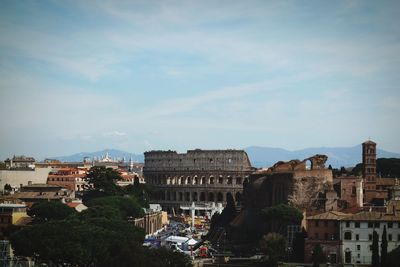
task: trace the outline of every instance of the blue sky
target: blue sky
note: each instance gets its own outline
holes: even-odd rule
[[[2,115],[0,138],[0,160],[14,154],[32,155],[40,158],[108,148],[115,148],[137,153],[153,149],[171,149],[181,151],[194,148],[242,148],[252,145],[279,147],[289,149],[326,146],[353,146],[370,138],[376,141],[379,147],[391,151],[400,152],[399,136],[400,94],[400,1],[8,1],[0,1],[0,111]]]

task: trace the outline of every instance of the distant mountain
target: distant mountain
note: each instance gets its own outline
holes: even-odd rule
[[[323,154],[328,156],[328,160],[325,166],[331,165],[334,167],[338,168],[342,166],[348,167],[352,167],[361,162],[362,160],[362,145],[358,145],[353,147],[331,147],[309,148],[299,150],[291,151],[279,148],[262,147],[252,146],[245,149],[253,166],[258,167],[269,167],[279,161],[286,161],[294,159],[302,160],[316,154]],[[400,158],[400,154],[386,151],[385,150],[377,149],[377,158]]]
[[[125,158],[126,161],[129,161],[130,157],[132,157],[133,161],[138,162],[144,162],[144,155],[142,154],[135,154],[124,151],[113,149],[105,149],[105,150],[93,152],[82,152],[67,156],[50,157],[51,159],[55,159],[59,160],[63,162],[76,162],[83,161],[83,158],[86,157],[92,158],[95,157],[99,159],[106,155],[108,153],[109,156],[113,159],[121,159]]]

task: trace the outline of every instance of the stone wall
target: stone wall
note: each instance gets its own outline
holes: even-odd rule
[[[37,168],[33,170],[0,170],[0,191],[4,190],[4,184],[9,184],[15,188],[19,188],[21,184],[26,186],[29,182],[36,183],[40,183],[45,184],[49,173],[52,169],[50,168]]]
[[[145,164],[143,170],[144,176],[147,183],[155,187],[157,191],[153,196],[153,201],[161,204],[164,210],[171,211],[172,207],[177,213],[181,204],[186,204],[192,202],[218,202],[225,203],[228,194],[232,194],[236,201],[240,201],[242,192],[244,179],[247,179],[252,171],[252,168],[247,154],[242,150],[198,150],[190,150],[186,153],[181,154],[174,151],[155,151],[145,152]]]

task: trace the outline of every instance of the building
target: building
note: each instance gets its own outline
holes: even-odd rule
[[[339,209],[359,208],[363,207],[363,203],[364,199],[363,194],[363,180],[361,177],[351,176],[341,176],[333,179],[334,188],[338,195],[339,199],[339,204],[338,202]]]
[[[328,156],[323,155],[317,155],[303,160],[292,160],[287,162],[279,161],[270,168],[254,172],[250,177],[250,183],[245,192],[246,198],[244,203],[247,208],[256,210],[284,203],[285,204],[290,202],[295,206],[303,210],[310,209],[321,209],[325,211],[325,205],[329,206],[327,210],[334,210],[336,195],[333,191],[332,185],[333,179],[332,171],[324,166]],[[321,198],[321,193],[325,194],[324,198]]]
[[[160,209],[154,209],[150,208],[145,210],[145,214],[144,217],[134,219],[133,222],[135,226],[145,229],[146,237],[152,236],[162,230],[165,224],[166,212],[161,211],[161,206]]]
[[[47,179],[47,184],[52,185],[57,185],[63,187],[72,191],[81,191],[85,190],[88,186],[88,184],[85,179],[87,174],[87,173],[86,169],[70,168],[63,168],[56,171],[54,171],[50,172]]]
[[[65,201],[67,202],[75,198],[74,191],[73,191],[60,187],[62,186],[43,184],[29,184],[20,188],[20,192],[4,196],[1,197],[1,200],[14,202],[18,200],[25,202],[28,207],[30,207],[35,203],[41,201]]]
[[[373,230],[377,231],[379,238],[379,247],[380,247],[383,229],[385,225],[387,231],[388,249],[387,247],[388,253],[400,245],[400,217],[397,209],[393,206],[388,208],[388,212],[364,211],[343,218],[340,222],[340,234],[342,241],[342,245],[341,254],[343,263],[360,264],[371,264],[372,260],[372,242]]]
[[[231,194],[236,201],[240,201],[243,187],[244,180],[247,179],[253,170],[246,152],[242,150],[203,150],[198,149],[186,151],[187,153],[178,153],[175,151],[155,151],[145,152],[145,164],[143,170],[144,177],[147,183],[156,188],[157,192],[154,201],[161,204],[164,210],[173,211],[178,211],[180,206],[189,202],[215,202],[226,203],[227,195]]]
[[[33,157],[19,156],[15,156],[14,154],[13,158],[7,158],[4,162],[7,169],[34,169],[35,167],[35,160]]]
[[[26,205],[24,204],[19,204],[1,203],[0,206],[0,239],[2,239],[6,238],[8,234],[7,231],[8,228],[13,225],[16,226],[20,226],[25,225],[30,222],[31,222],[31,217],[28,216],[26,212]]]
[[[306,221],[308,237],[305,242],[305,262],[312,262],[312,252],[315,246],[318,244],[322,247],[323,252],[330,263],[337,263],[342,259],[341,251],[340,228],[340,220],[351,215],[336,211],[327,212],[307,217],[307,223]]]

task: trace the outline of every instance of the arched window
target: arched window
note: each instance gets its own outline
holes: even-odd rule
[[[217,195],[217,200],[218,202],[222,202],[223,200],[223,196],[221,192],[220,191]]]
[[[344,235],[344,240],[352,240],[352,233],[350,232],[345,232]]]
[[[214,193],[213,192],[209,192],[208,197],[208,201],[213,201],[211,202],[215,201],[214,197]]]

